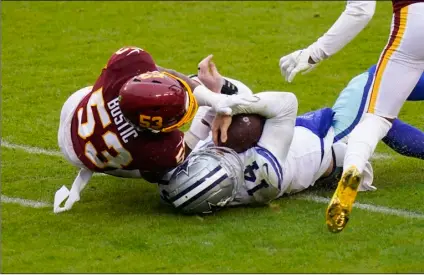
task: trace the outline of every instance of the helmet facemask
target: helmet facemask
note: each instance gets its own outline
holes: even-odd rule
[[[215,146],[212,144],[202,149],[194,152],[188,157],[209,156],[219,159],[220,163],[226,170],[230,179],[234,182],[234,186],[231,197],[224,199],[217,204],[219,207],[223,207],[230,202],[234,200],[244,180],[243,169],[243,164],[240,158],[237,153],[233,150],[229,148],[225,147]]]
[[[209,214],[225,206],[235,198],[243,181],[243,174],[242,163],[237,153],[231,149],[223,147],[217,147],[212,145],[194,152],[173,172],[168,184],[163,185],[159,185],[162,198],[179,210],[187,214]]]

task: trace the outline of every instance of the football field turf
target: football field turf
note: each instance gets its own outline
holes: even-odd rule
[[[308,45],[326,31],[344,9],[345,2],[76,2],[17,2],[1,3],[2,36],[1,53],[2,102],[1,106],[2,128],[1,167],[1,273],[10,273],[241,273],[385,273],[424,273],[424,166],[422,161],[401,157],[384,145],[380,145],[373,160],[377,192],[359,193],[358,198],[361,208],[354,208],[348,227],[340,234],[328,233],[325,223],[326,198],[333,192],[316,188],[295,196],[278,200],[270,207],[256,207],[228,209],[217,214],[204,217],[179,215],[160,203],[155,186],[144,181],[101,176],[93,177],[72,210],[61,214],[54,214],[51,207],[55,191],[63,185],[70,187],[78,171],[58,154],[57,131],[61,107],[71,93],[94,82],[111,54],[124,45],[136,45],[150,52],[158,64],[189,74],[196,72],[198,61],[212,52],[221,74],[243,81],[255,91],[272,90],[296,92],[299,102],[299,114],[326,106],[331,107],[338,94],[351,78],[375,63],[386,42],[390,27],[391,2],[379,2],[373,19],[367,28],[343,50],[307,75],[298,75],[291,84],[285,82],[279,72],[278,61],[281,56]],[[424,130],[423,102],[407,102],[400,115],[402,119]]]

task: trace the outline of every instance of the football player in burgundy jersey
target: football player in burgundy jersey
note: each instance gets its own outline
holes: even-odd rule
[[[219,94],[220,90],[213,93],[203,85],[177,72],[158,67],[148,52],[136,47],[124,47],[114,53],[102,71],[94,86],[82,89],[73,94],[65,103],[62,109],[58,137],[59,147],[68,161],[81,169],[72,186],[70,191],[64,186],[55,193],[54,212],[61,212],[70,209],[75,201],[79,201],[79,194],[88,182],[94,172],[104,173],[116,176],[142,178],[155,182],[170,169],[175,167],[184,160],[186,151],[183,133],[178,128],[191,121],[195,115],[198,105],[227,107],[224,100],[229,96]],[[64,208],[58,206],[67,199]],[[228,104],[237,104],[240,102],[233,101]],[[198,65],[204,67],[204,62]]]

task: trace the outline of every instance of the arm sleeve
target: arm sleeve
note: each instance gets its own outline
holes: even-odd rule
[[[227,95],[221,95],[214,93],[207,89],[199,88],[197,87],[194,92],[196,99],[200,106],[192,122],[190,129],[185,134],[184,138],[187,145],[192,149],[195,147],[198,141],[203,140],[209,135],[210,127],[215,116],[215,111],[207,106],[212,106],[213,103],[217,103],[224,96],[229,96]],[[223,77],[236,86],[238,91],[238,95],[251,95],[254,93],[246,85],[241,82],[237,80],[226,77]],[[197,76],[194,76],[191,78],[201,83]]]
[[[265,123],[262,135],[258,143],[258,145],[265,148],[275,155],[280,161],[285,162],[293,136],[298,106],[297,98],[293,93],[283,92],[263,92],[255,95],[259,100],[247,106],[234,107],[233,114],[248,113],[253,113],[261,115],[267,119]]]
[[[348,1],[344,11],[328,31],[313,44],[308,47],[311,52],[311,57],[314,61],[318,62],[335,54],[345,46],[362,31],[374,15],[376,5],[376,1]]]
[[[211,91],[203,85],[198,85],[193,91],[193,93],[200,107],[201,106],[208,106],[210,107],[215,106],[219,103],[218,102],[227,97],[229,96],[227,95],[226,95],[215,93]]]

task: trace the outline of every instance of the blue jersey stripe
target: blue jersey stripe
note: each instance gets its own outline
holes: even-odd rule
[[[279,162],[271,152],[263,147],[258,146],[256,147],[255,148],[257,153],[265,158],[270,162],[278,177],[278,188],[281,189],[282,179],[283,181],[283,175],[282,168]]]

